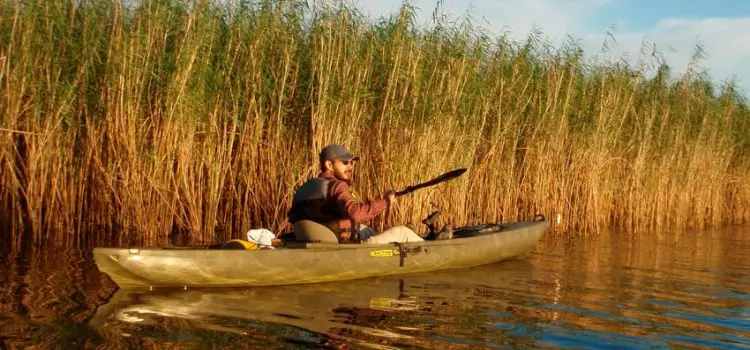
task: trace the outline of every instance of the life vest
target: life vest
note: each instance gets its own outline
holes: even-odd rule
[[[326,200],[328,197],[328,192],[330,181],[328,178],[322,177],[316,177],[304,183],[295,193],[293,199],[293,205],[295,204],[312,201],[321,200]]]
[[[301,220],[311,220],[319,223],[329,228],[332,232],[338,236],[342,231],[338,224],[339,220],[344,219],[340,213],[337,203],[329,198],[329,191],[331,182],[337,180],[333,180],[323,177],[316,177],[306,182],[295,192],[292,203],[292,206],[288,214],[289,222],[294,223]]]

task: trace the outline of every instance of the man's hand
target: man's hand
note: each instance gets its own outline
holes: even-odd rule
[[[392,190],[390,190],[386,192],[385,197],[386,200],[387,202],[389,208],[397,202],[396,196],[396,192]]]

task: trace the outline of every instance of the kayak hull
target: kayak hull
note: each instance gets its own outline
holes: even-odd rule
[[[94,258],[100,271],[106,274],[121,288],[269,286],[326,282],[477,266],[514,258],[522,257],[531,252],[548,226],[547,221],[530,221],[502,225],[502,230],[498,232],[448,240],[375,245],[359,244],[308,244],[295,248],[249,250],[176,249],[162,248],[94,248]]]

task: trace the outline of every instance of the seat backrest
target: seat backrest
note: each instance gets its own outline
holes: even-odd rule
[[[338,243],[338,240],[336,236],[330,229],[323,225],[310,220],[301,220],[294,223],[295,240],[303,241],[327,243]]]

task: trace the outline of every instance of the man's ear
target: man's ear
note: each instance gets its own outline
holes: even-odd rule
[[[333,169],[333,161],[329,160],[326,160],[324,163],[326,170],[332,171]]]

